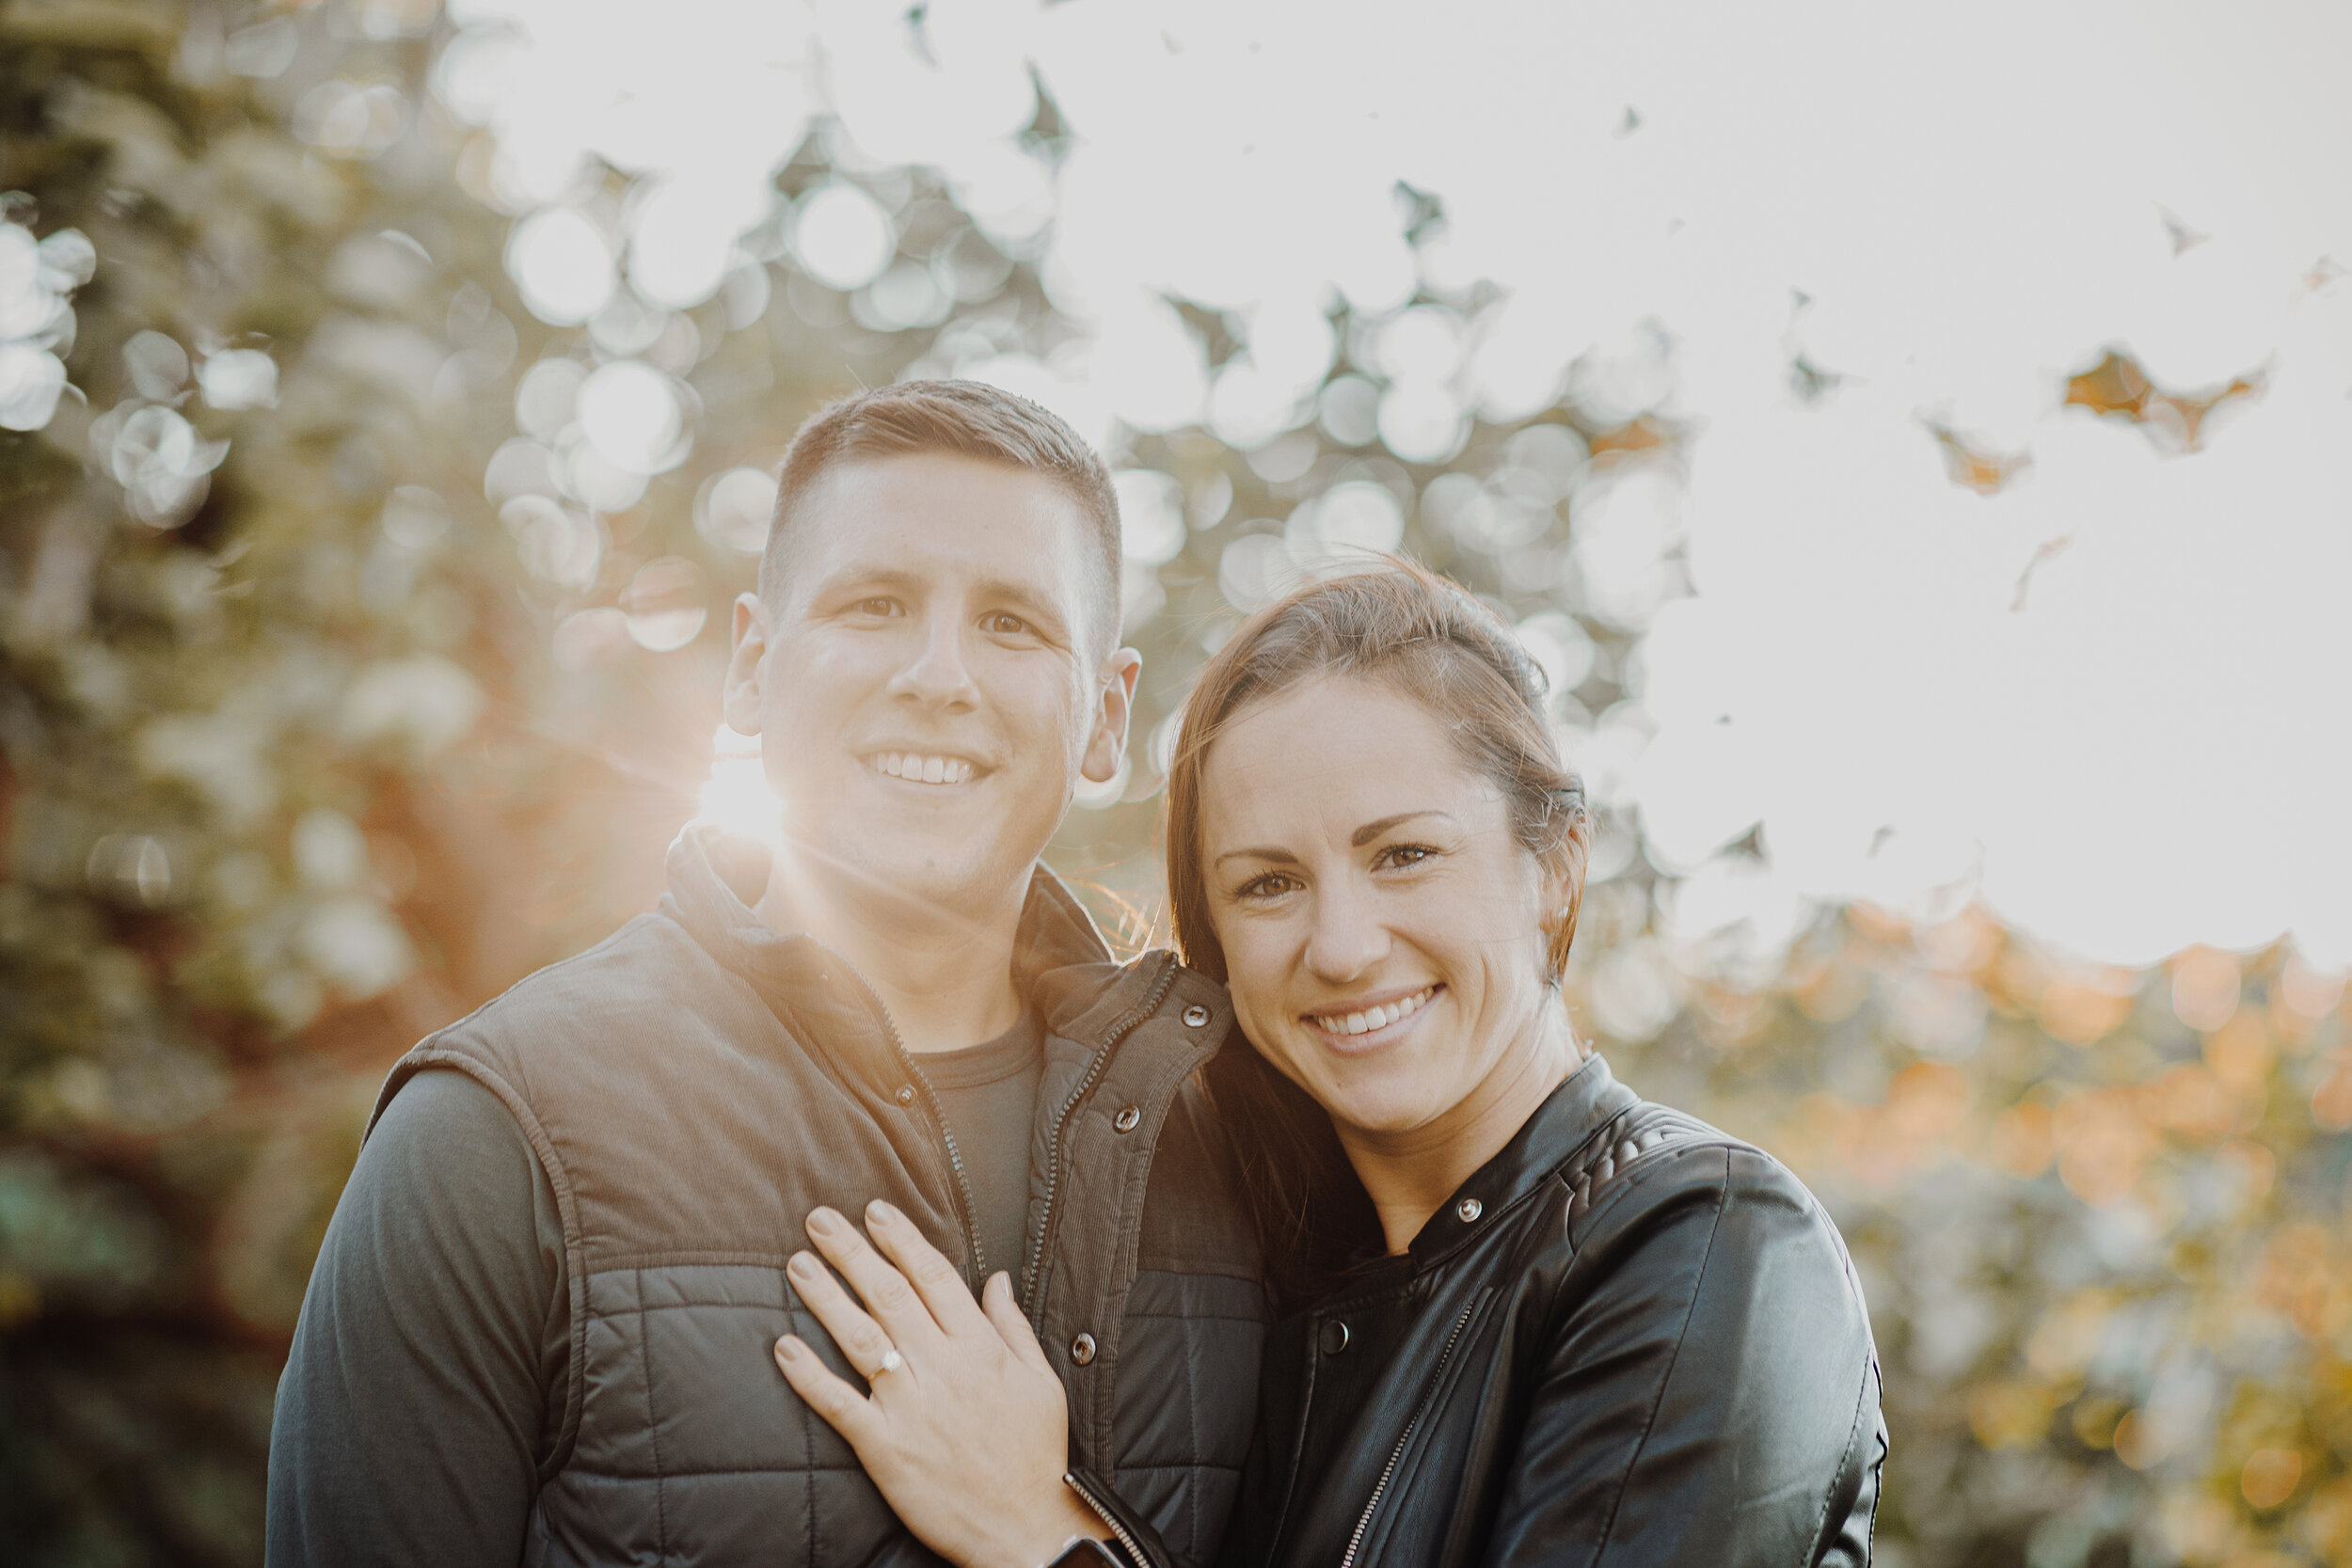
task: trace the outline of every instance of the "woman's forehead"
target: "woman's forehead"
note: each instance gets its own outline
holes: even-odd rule
[[[1487,781],[1466,768],[1445,724],[1421,702],[1385,683],[1350,675],[1322,677],[1253,704],[1228,721],[1208,752],[1202,773],[1202,828],[1211,840],[1269,832],[1352,833],[1357,825],[1405,813],[1441,809],[1459,817],[1472,800],[1489,800],[1499,811],[1502,799]]]

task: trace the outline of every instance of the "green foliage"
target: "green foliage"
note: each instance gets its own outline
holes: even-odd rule
[[[711,499],[720,475],[772,465],[799,420],[828,395],[1009,350],[1045,356],[1069,334],[1028,256],[1005,254],[926,175],[836,161],[821,130],[777,178],[786,197],[833,174],[864,182],[897,216],[901,252],[959,285],[946,320],[900,328],[757,245],[710,303],[554,329],[532,319],[501,267],[508,223],[481,194],[485,150],[423,92],[432,38],[331,2],[301,12],[15,0],[0,12],[0,199],[72,315],[42,329],[72,382],[46,428],[0,441],[0,1535],[25,1562],[257,1561],[269,1399],[304,1283],[384,1067],[413,1040],[647,904],[665,845],[707,775],[728,604],[755,564]],[[2352,1554],[2352,1260],[2341,1229],[2352,1096],[2342,1001],[2273,956],[2189,955],[2153,977],[2073,969],[1969,910],[1918,927],[1870,909],[1823,912],[1783,955],[1691,952],[1664,940],[1677,880],[1650,867],[1631,823],[1605,810],[1570,1000],[1625,1079],[1779,1151],[1817,1187],[1850,1236],[1882,1336],[1893,1439],[1881,1558],[1918,1563],[2314,1560]],[[1402,546],[1475,589],[1555,657],[1563,727],[1598,748],[1638,673],[1639,629],[1597,612],[1571,564],[1580,493],[1598,478],[1675,458],[1679,432],[1571,400],[1518,426],[1477,426],[1442,468],[1396,461],[1343,387],[1313,423],[1245,453],[1197,429],[1136,439],[1124,465],[1157,471],[1178,527],[1128,573],[1131,638],[1147,657],[1130,775],[1116,796],[1074,811],[1053,852],[1125,941],[1147,940],[1158,900],[1155,747],[1200,662],[1290,560],[1351,526],[1327,496],[1403,519]],[[531,369],[634,356],[691,390],[691,453],[601,511],[580,505],[563,413],[516,420]],[[1343,310],[1335,379],[1374,373]],[[1215,312],[1185,309],[1218,357],[1234,344]],[[585,204],[617,209],[628,182],[612,174]]]

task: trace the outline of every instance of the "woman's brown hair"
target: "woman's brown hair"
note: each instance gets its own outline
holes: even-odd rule
[[[1466,591],[1415,563],[1392,558],[1375,569],[1310,583],[1257,613],[1210,659],[1187,701],[1168,776],[1166,848],[1174,940],[1186,963],[1220,981],[1227,979],[1226,956],[1213,925],[1200,846],[1202,777],[1210,752],[1223,731],[1252,706],[1311,680],[1337,675],[1379,682],[1418,703],[1448,729],[1464,764],[1491,782],[1503,797],[1518,845],[1541,863],[1565,872],[1569,898],[1548,933],[1548,979],[1557,984],[1569,953],[1581,903],[1590,822],[1580,780],[1561,763],[1546,712],[1542,677],[1511,630]],[[1377,1225],[1322,1109],[1252,1051],[1228,1051],[1212,1066],[1210,1087],[1231,1120],[1277,1291],[1294,1305],[1378,1241]]]

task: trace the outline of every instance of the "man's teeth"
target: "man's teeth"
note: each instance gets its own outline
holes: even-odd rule
[[[974,770],[971,763],[960,758],[893,752],[877,754],[871,761],[876,770],[887,776],[931,784],[962,784],[971,780]]]
[[[1415,994],[1383,1006],[1342,1015],[1312,1015],[1312,1021],[1321,1028],[1335,1035],[1349,1036],[1364,1034],[1398,1022],[1417,1011],[1432,998],[1436,988],[1432,986]]]

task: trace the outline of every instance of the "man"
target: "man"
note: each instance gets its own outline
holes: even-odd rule
[[[272,1564],[597,1562],[842,1564],[924,1560],[839,1440],[782,1383],[768,1349],[788,1328],[844,1366],[785,1277],[812,1209],[897,1205],[979,1285],[1005,1268],[1066,1384],[1073,1466],[1115,1480],[1125,1504],[1187,1557],[1214,1551],[1248,1442],[1263,1312],[1252,1232],[1195,1076],[1230,1027],[1223,991],[1160,954],[1117,966],[1071,895],[1037,861],[1083,778],[1107,781],[1120,765],[1139,657],[1120,646],[1117,503],[1102,462],[1057,418],[974,383],[908,383],[834,404],[803,427],[787,456],[757,593],[739,599],[724,708],[734,728],[757,735],[784,815],[781,850],[695,829],[674,845],[660,908],[422,1042],[393,1069],[316,1266],[278,1397],[271,1457],[267,1554]],[[1071,1533],[1104,1533],[1073,1496]]]

